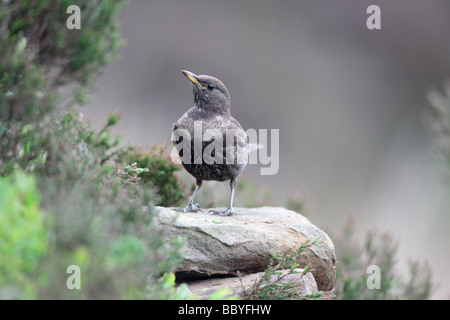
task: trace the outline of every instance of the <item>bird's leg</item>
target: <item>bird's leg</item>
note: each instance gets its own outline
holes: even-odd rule
[[[231,191],[230,204],[228,208],[224,211],[213,210],[209,210],[208,212],[212,212],[213,214],[217,214],[221,216],[230,216],[234,214],[233,205],[234,193],[236,185],[236,181],[235,179],[231,179],[230,184]]]
[[[202,180],[196,180],[196,187],[193,194],[190,199],[187,205],[183,210],[184,213],[190,212],[194,212],[203,211],[199,208],[199,204],[198,203],[194,204],[194,200],[198,191],[200,188],[202,184]]]

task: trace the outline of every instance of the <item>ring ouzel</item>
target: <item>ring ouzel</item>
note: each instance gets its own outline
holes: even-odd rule
[[[209,210],[215,214],[226,216],[233,215],[233,199],[237,178],[247,165],[248,161],[248,138],[241,126],[230,114],[230,96],[224,84],[216,78],[206,75],[197,75],[183,69],[183,74],[193,83],[194,104],[172,127],[173,132],[172,139],[185,168],[196,180],[196,188],[183,212],[196,212],[200,210],[199,205],[194,203],[194,199],[204,180],[226,181],[230,180],[231,195],[229,207],[225,211]],[[190,156],[187,156],[185,148],[180,148],[182,139],[174,132],[181,132],[188,133],[187,137],[183,135],[184,147],[189,146]],[[204,139],[208,130],[216,133],[213,139]],[[207,147],[213,142],[217,142],[211,153],[211,147]],[[195,150],[196,146],[201,146],[201,155]],[[196,134],[196,129],[201,129],[202,135]],[[216,161],[212,161],[206,157],[213,157]]]

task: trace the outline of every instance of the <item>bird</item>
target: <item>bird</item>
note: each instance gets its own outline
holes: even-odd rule
[[[184,213],[201,211],[199,204],[194,202],[203,181],[230,181],[230,202],[228,207],[225,211],[213,210],[208,211],[221,216],[230,216],[234,214],[233,202],[237,179],[248,164],[248,137],[239,122],[230,115],[230,97],[227,87],[218,79],[208,75],[198,75],[186,70],[181,71],[193,85],[194,104],[172,127],[172,141],[180,157],[183,167],[196,179],[196,187],[186,206],[183,210]],[[209,140],[204,138],[208,130],[216,134]],[[204,135],[198,134],[198,128]],[[214,149],[210,146],[214,143]]]

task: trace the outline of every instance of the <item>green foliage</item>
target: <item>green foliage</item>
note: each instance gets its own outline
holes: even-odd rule
[[[138,184],[124,186],[119,176],[113,174],[113,170],[106,172],[100,168],[85,166],[85,173],[78,172],[78,180],[66,185],[72,175],[63,175],[68,178],[63,182],[59,181],[60,174],[50,177],[40,178],[40,191],[44,200],[42,205],[47,213],[47,228],[52,236],[52,250],[40,264],[40,278],[44,280],[39,289],[39,298],[90,299],[102,299],[106,298],[123,299],[138,299],[145,298],[145,288],[154,286],[162,274],[171,271],[181,258],[178,252],[183,244],[179,238],[169,243],[165,240],[165,229],[154,223],[156,217],[151,205],[152,195],[150,191],[144,189]],[[65,275],[59,271],[59,276],[55,276],[57,270],[64,270],[71,264],[79,265],[82,271],[82,290],[68,290],[65,286]],[[69,168],[59,171],[63,172]]]
[[[2,54],[0,58],[0,103],[2,107],[0,110],[0,119],[1,123],[7,120],[12,121],[16,124],[26,124],[41,119],[51,109],[55,99],[55,92],[47,92],[45,77],[36,65],[34,65],[32,59],[25,49],[28,44],[26,38],[22,37],[13,43],[6,43],[5,34],[0,37],[0,46],[2,49]]]
[[[181,258],[178,252],[183,243],[179,238],[169,243],[165,241],[164,230],[155,224],[155,215],[152,209],[153,195],[151,188],[145,188],[139,179],[148,169],[139,168],[134,164],[120,168],[114,159],[114,153],[123,149],[112,151],[115,139],[107,129],[117,121],[110,115],[104,128],[97,132],[87,123],[83,121],[77,109],[72,109],[52,125],[46,146],[48,155],[45,165],[34,169],[40,179],[43,204],[51,217],[49,227],[54,235],[55,257],[43,264],[42,268],[52,275],[52,271],[74,263],[80,257],[86,257],[84,267],[85,290],[80,293],[68,291],[63,284],[63,279],[46,278],[47,285],[41,287],[40,295],[44,297],[87,298],[145,298],[145,287],[155,285],[163,272],[170,272]]]
[[[409,277],[405,279],[397,273],[395,268],[396,264],[397,244],[389,233],[381,233],[374,230],[367,233],[362,246],[356,238],[354,224],[350,221],[344,226],[342,234],[333,238],[334,239],[338,261],[336,268],[336,280],[335,285],[336,295],[338,299],[349,299],[353,300],[358,299],[364,300],[393,299],[425,299],[429,298],[433,286],[431,278],[431,272],[429,266],[425,263],[414,262],[410,261],[409,266]],[[375,265],[379,267],[381,272],[380,279],[380,289],[369,289],[367,286],[367,280],[370,274],[367,273],[367,268],[371,265]]]
[[[107,263],[113,268],[118,265],[131,266],[135,264],[139,264],[145,257],[145,244],[138,238],[134,236],[130,235],[123,235],[116,240],[112,241],[109,247],[108,258]]]
[[[139,176],[139,174],[150,171],[147,169],[149,168],[139,168],[137,167],[137,163],[136,162],[130,165],[126,165],[123,170],[119,170],[118,173],[122,178],[122,181],[123,185],[136,184],[138,184],[141,179]]]
[[[114,17],[124,0],[80,0],[75,3],[81,8],[82,30],[70,30],[66,28],[67,8],[73,1],[43,1],[3,1],[0,5],[0,167],[0,233],[0,297],[13,298],[78,299],[126,299],[147,298],[147,290],[158,290],[158,283],[163,274],[169,274],[181,259],[179,252],[184,243],[181,238],[166,242],[165,229],[157,224],[152,203],[177,203],[184,196],[175,174],[178,169],[156,146],[150,152],[120,146],[120,137],[111,134],[110,129],[121,119],[118,111],[108,115],[104,126],[96,131],[84,118],[77,108],[68,109],[74,102],[83,103],[94,78],[101,73],[114,56],[119,44]],[[82,275],[81,290],[68,290],[66,268],[71,265],[79,265]],[[164,296],[164,289],[157,296]]]
[[[33,296],[18,293],[16,297],[61,298],[67,299],[146,298],[146,288],[156,286],[161,275],[171,271],[181,259],[179,251],[184,242],[179,238],[167,243],[164,229],[155,224],[155,215],[152,209],[153,197],[153,188],[145,187],[139,177],[146,173],[149,169],[137,167],[134,163],[121,168],[116,162],[116,153],[127,154],[127,149],[118,147],[108,129],[118,120],[114,114],[108,117],[106,125],[99,131],[94,130],[82,117],[78,109],[72,109],[68,112],[61,114],[49,127],[35,134],[35,138],[30,145],[30,150],[39,150],[42,154],[42,160],[37,164],[24,166],[36,175],[39,192],[42,198],[41,205],[45,212],[45,230],[49,235],[49,245],[52,249],[41,259],[33,278],[27,282],[27,287],[22,283],[15,286],[16,292],[34,292]],[[82,290],[67,290],[65,283],[67,275],[63,272],[71,264],[79,265],[83,273]],[[146,158],[155,163],[167,164],[167,158],[162,160]],[[32,268],[33,264],[23,261]],[[148,186],[151,186],[151,180],[147,180]]]
[[[31,171],[35,164],[44,161],[45,154],[38,146],[43,143],[36,136],[55,120],[52,112],[65,98],[67,105],[75,101],[79,103],[86,101],[86,91],[92,83],[94,78],[101,73],[112,60],[120,44],[114,17],[123,4],[124,0],[80,0],[75,3],[81,8],[82,26],[81,30],[69,30],[66,26],[67,15],[66,10],[73,1],[3,1],[0,6],[0,90],[0,174],[10,173],[14,168],[21,167]],[[65,94],[61,93],[63,87]],[[75,95],[70,89],[74,89]]]
[[[310,265],[305,266],[301,273],[298,268],[299,264],[296,262],[299,256],[308,248],[314,245],[319,245],[316,240],[303,242],[297,250],[293,250],[287,254],[281,255],[277,253],[271,258],[268,265],[263,274],[259,276],[249,288],[245,288],[242,283],[241,275],[239,274],[244,293],[245,299],[252,300],[280,300],[317,299],[330,298],[330,293],[315,293],[311,296],[306,296],[300,295],[296,289],[300,284],[288,279],[290,275],[299,274],[301,277],[312,270]]]
[[[175,273],[165,273],[158,281],[154,287],[147,287],[147,298],[151,299],[172,300],[191,300],[196,298],[190,291],[185,283],[182,284],[177,287],[175,281]]]
[[[36,275],[36,268],[40,260],[48,250],[48,238],[47,231],[44,226],[44,214],[41,210],[40,205],[40,201],[34,177],[25,175],[22,171],[16,171],[14,174],[6,177],[0,178],[0,293],[2,287],[12,287],[16,286],[20,288],[15,294],[27,297],[32,297],[34,293],[31,286],[27,285],[29,280]],[[15,298],[14,294],[10,297],[6,291],[4,298]]]
[[[180,168],[180,166],[173,163],[164,146],[160,145],[155,145],[148,151],[132,145],[118,154],[118,162],[123,163],[131,163],[135,162],[138,167],[149,169],[141,174],[142,185],[152,187],[156,195],[155,204],[163,206],[176,206],[182,203],[186,198],[183,185],[179,179],[175,174]]]
[[[46,1],[3,1],[0,15],[2,24],[3,38],[9,44],[16,44],[26,37],[29,48],[29,55],[34,63],[40,67],[48,70],[53,67],[56,72],[49,83],[53,86],[58,86],[74,81],[82,85],[90,82],[94,76],[98,75],[110,62],[120,44],[114,17],[124,4],[124,0],[91,0],[63,1],[50,0]],[[69,16],[66,12],[68,6],[74,4],[79,5],[81,13],[81,30],[69,30],[66,26],[66,21]],[[66,57],[73,57],[67,60]]]
[[[0,57],[0,167],[0,173],[10,172],[17,165],[23,166],[23,164],[38,159],[42,155],[33,153],[30,149],[30,144],[35,143],[34,132],[34,128],[38,127],[46,114],[52,110],[57,100],[57,96],[55,92],[47,90],[45,79],[42,73],[33,63],[30,57],[21,49],[26,43],[26,38],[21,38],[16,44],[10,45],[1,42],[5,42],[4,36],[0,36],[0,46],[2,53]]]

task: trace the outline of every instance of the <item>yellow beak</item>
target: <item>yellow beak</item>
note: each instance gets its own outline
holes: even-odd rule
[[[204,90],[206,89],[201,85],[197,79],[195,74],[191,72],[186,70],[182,70],[182,73],[195,85],[196,85],[199,89]]]

